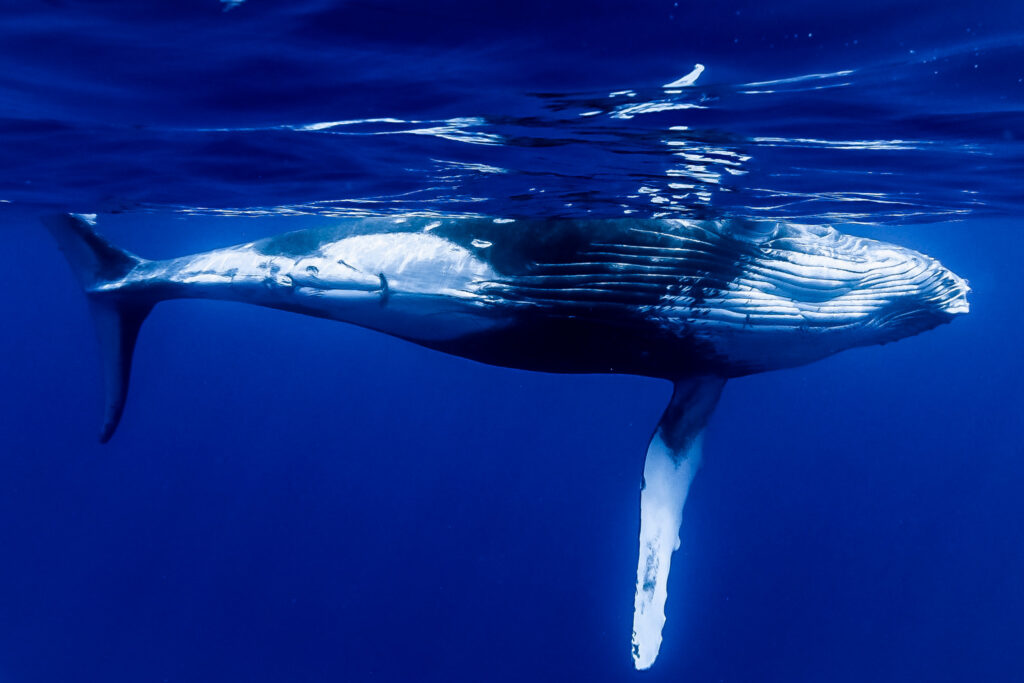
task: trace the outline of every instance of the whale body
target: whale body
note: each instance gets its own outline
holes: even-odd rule
[[[447,353],[490,364],[535,371],[575,373],[624,373],[669,379],[676,388],[652,437],[645,460],[632,645],[634,665],[641,670],[652,665],[660,649],[671,555],[678,546],[683,504],[702,457],[703,431],[727,379],[807,363],[851,347],[885,343],[925,331],[968,311],[966,282],[930,257],[892,244],[846,235],[828,227],[777,222],[660,220],[550,220],[395,218],[355,219],[180,258],[149,261],[117,248],[94,232],[95,216],[67,213],[44,220],[67,257],[88,298],[97,327],[105,371],[106,409],[100,441],[110,440],[123,413],[134,346],[142,321],[157,302],[174,298],[206,298],[246,302],[361,325]]]

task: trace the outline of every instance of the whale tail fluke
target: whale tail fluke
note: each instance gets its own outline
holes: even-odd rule
[[[678,549],[683,507],[692,481],[701,464],[703,431],[718,401],[725,380],[718,377],[699,377],[677,382],[670,402],[651,440],[646,457],[641,496],[641,519],[639,539],[639,552],[632,641],[634,665],[637,670],[649,669],[657,657],[662,640],[667,592],[667,583],[672,553]]]
[[[114,285],[145,260],[109,243],[93,230],[95,216],[80,214],[63,214],[44,217],[43,221],[64,254],[88,298],[97,333],[104,375],[105,393],[105,409],[104,420],[99,439],[104,444],[112,437],[123,412],[129,381],[132,357],[140,327],[155,303],[120,293]]]

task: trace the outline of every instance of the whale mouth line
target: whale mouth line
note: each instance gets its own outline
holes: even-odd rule
[[[948,306],[944,311],[952,317],[965,314],[970,313],[970,305],[966,298],[967,297],[962,297],[952,304]]]

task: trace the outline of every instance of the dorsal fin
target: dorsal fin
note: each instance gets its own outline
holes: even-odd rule
[[[691,482],[701,464],[703,430],[716,405],[725,381],[721,377],[708,376],[677,381],[673,395],[650,442],[645,462],[641,500],[641,518],[632,646],[634,663],[637,669],[648,669],[656,659],[661,645],[668,577],[672,553],[679,547],[679,532],[683,508]]]

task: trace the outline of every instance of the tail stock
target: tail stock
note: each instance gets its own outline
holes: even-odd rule
[[[44,217],[43,221],[67,259],[88,299],[97,332],[104,375],[105,393],[104,420],[99,439],[102,444],[110,440],[122,416],[129,382],[132,357],[140,327],[155,303],[139,299],[138,295],[127,295],[107,286],[121,279],[144,260],[109,243],[94,231],[95,215],[64,214]]]

